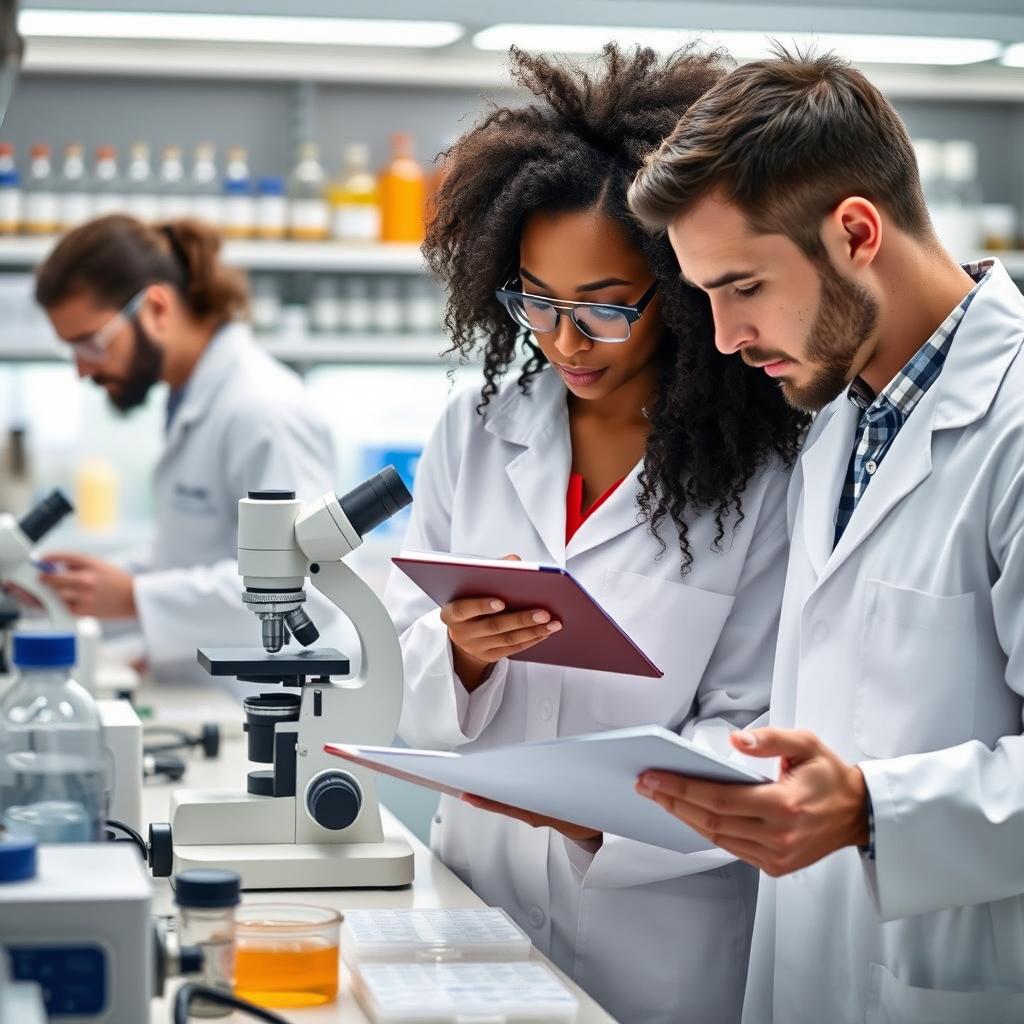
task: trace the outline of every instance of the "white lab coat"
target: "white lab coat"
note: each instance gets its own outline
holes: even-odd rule
[[[998,263],[976,293],[953,340],[943,371],[906,422],[863,496],[838,546],[832,551],[835,514],[854,440],[858,409],[843,395],[819,415],[794,474],[789,501],[792,547],[780,630],[770,717],[775,726],[808,728],[864,773],[874,808],[877,858],[874,864],[849,847],[792,876],[761,881],[744,1020],[748,1024],[1001,1024],[1024,1021],[1024,744],[1021,734],[1024,660],[1024,299]]]
[[[151,550],[126,564],[134,574],[134,595],[147,658],[160,675],[201,677],[194,652],[198,646],[259,646],[261,629],[255,615],[241,604],[242,583],[237,571],[237,503],[250,490],[269,488],[294,490],[301,499],[315,499],[335,485],[336,456],[329,428],[313,410],[298,375],[280,365],[256,344],[247,325],[233,322],[216,333],[189,377],[182,403],[172,419],[165,446],[155,470],[155,529]],[[341,647],[351,635],[332,606],[307,586],[307,605],[325,643]]]
[[[510,553],[567,567],[667,674],[660,681],[503,660],[485,683],[469,695],[453,673],[450,643],[438,609],[403,574],[393,573],[387,597],[405,650],[406,688],[400,735],[413,747],[471,750],[642,724],[723,732],[762,715],[767,703],[787,544],[784,506],[788,473],[773,468],[753,479],[743,498],[746,519],[719,554],[711,550],[716,528],[711,515],[694,516],[689,534],[695,559],[691,573],[681,577],[678,538],[673,525],[661,530],[668,548],[659,559],[659,545],[636,514],[639,466],[565,545],[565,499],[571,462],[565,387],[548,369],[535,378],[529,397],[508,381],[488,407],[486,421],[477,416],[478,393],[468,392],[450,403],[420,461],[407,547],[498,557]],[[443,860],[489,904],[502,907],[527,931],[534,943],[617,1017],[628,1024],[739,1021],[756,880],[752,871],[715,848],[686,856],[609,835],[595,857],[548,829],[536,829],[444,797],[432,829],[432,844]]]

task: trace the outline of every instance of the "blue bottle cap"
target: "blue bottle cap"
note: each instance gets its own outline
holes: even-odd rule
[[[225,194],[230,195],[249,195],[251,191],[251,184],[249,180],[233,179],[226,179],[223,186]]]
[[[17,187],[20,183],[20,175],[17,169],[12,169],[8,171],[0,172],[0,187]]]
[[[37,848],[34,840],[19,837],[0,841],[0,883],[19,881],[35,878],[36,874],[36,856]]]
[[[218,869],[190,869],[179,873],[175,877],[175,902],[182,907],[207,908],[223,908],[235,906],[240,902],[240,875],[233,871]]]
[[[64,668],[74,666],[76,659],[76,636],[72,633],[30,632],[19,632],[13,636],[13,663],[20,668]]]
[[[279,177],[270,176],[260,177],[258,184],[258,192],[262,195],[279,195],[283,196],[285,193],[285,183],[283,179]]]

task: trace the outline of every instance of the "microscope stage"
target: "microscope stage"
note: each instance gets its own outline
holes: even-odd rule
[[[260,677],[260,681],[270,682],[275,678],[306,676],[318,676],[347,675],[351,672],[349,659],[334,648],[325,648],[273,654],[267,653],[262,647],[248,647],[220,648],[199,648],[197,654],[199,664],[213,676]]]

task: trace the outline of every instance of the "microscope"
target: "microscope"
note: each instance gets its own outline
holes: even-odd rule
[[[202,648],[197,659],[212,675],[235,676],[242,681],[282,685],[285,690],[258,694],[244,700],[249,760],[273,767],[249,772],[246,791],[181,790],[172,795],[171,810],[174,868],[219,867],[240,872],[245,889],[402,887],[413,880],[413,852],[403,836],[383,829],[373,775],[358,768],[343,768],[322,749],[328,741],[390,745],[397,729],[403,697],[403,661],[395,626],[379,597],[343,559],[360,545],[364,536],[412,502],[412,497],[392,466],[340,497],[331,491],[306,506],[289,491],[254,491],[239,503],[238,563],[244,586],[243,601],[261,622],[261,648]],[[344,613],[354,625],[361,647],[360,672],[352,676],[348,658],[332,648],[310,649],[320,636],[304,608],[306,580]],[[286,650],[291,638],[306,650]]]
[[[51,588],[42,585],[39,580],[40,569],[33,558],[33,547],[74,510],[72,504],[59,489],[55,489],[19,519],[8,513],[0,513],[0,584],[12,584],[32,597],[39,603],[47,620],[47,628],[76,633],[78,657],[75,673],[76,680],[92,693],[96,693],[97,669],[101,636],[99,624],[93,617],[75,617]],[[7,641],[11,628],[19,617],[9,605],[5,605],[3,620],[3,645],[0,657],[6,665]]]

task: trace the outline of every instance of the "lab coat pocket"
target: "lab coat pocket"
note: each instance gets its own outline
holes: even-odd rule
[[[891,585],[878,580],[868,580],[862,633],[860,676],[857,684],[854,728],[857,744],[869,757],[891,757],[942,749],[967,741],[974,733],[976,647],[974,593],[943,596]]]
[[[869,973],[868,998],[865,1024],[1019,1024],[1024,1018],[1024,992],[992,991],[961,992],[912,987],[899,980],[884,966],[871,963]]]
[[[660,679],[604,673],[592,677],[592,713],[598,722],[615,728],[645,724],[671,725],[680,722],[687,713],[735,598],[676,582],[626,572],[607,570],[600,599],[603,607],[664,674]]]

